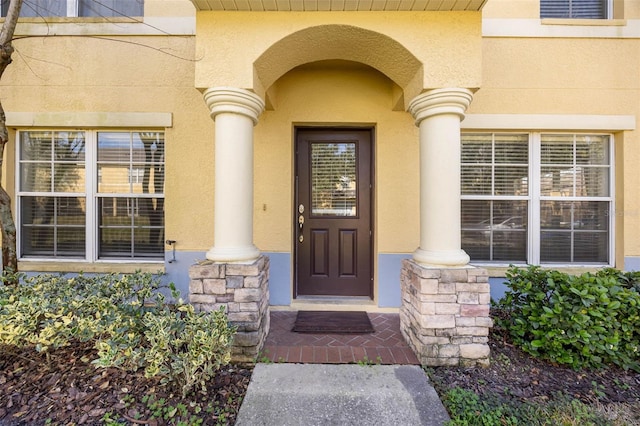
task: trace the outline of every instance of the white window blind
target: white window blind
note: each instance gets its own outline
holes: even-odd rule
[[[528,134],[462,134],[461,164],[462,220],[462,246],[474,261],[526,262],[528,246],[529,151]]]
[[[311,189],[312,215],[333,216],[356,216],[356,196],[357,192],[356,169],[356,143],[312,143],[311,148]]]
[[[610,185],[611,163],[609,135],[561,135],[546,134],[540,137],[540,261],[544,263],[608,263],[610,228]]]
[[[587,19],[606,19],[608,10],[608,0],[541,0],[540,5],[540,18],[564,18]]]
[[[19,189],[21,195],[19,199],[20,211],[22,254],[26,256],[84,257],[86,236],[85,231],[86,184],[85,161],[85,138],[83,132],[61,132],[44,131],[22,133],[20,148]]]
[[[20,13],[20,17],[132,17],[139,17],[143,16],[143,12],[144,0],[24,0],[22,6]],[[6,16],[10,0],[1,0],[2,8],[2,16]]]

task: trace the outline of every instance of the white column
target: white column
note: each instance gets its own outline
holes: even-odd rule
[[[211,116],[215,122],[215,185],[214,246],[205,254],[208,259],[221,262],[238,262],[255,260],[261,252],[253,245],[253,128],[264,109],[264,102],[259,96],[246,90],[226,87],[215,87],[204,91],[204,99],[211,112]]]
[[[409,105],[409,111],[415,119],[416,124],[419,128],[420,142],[420,247],[413,253],[413,258],[416,262],[428,265],[450,267],[467,265],[469,257],[461,248],[460,197],[460,123],[472,99],[472,93],[466,89],[456,88],[447,88],[428,91],[414,98]]]

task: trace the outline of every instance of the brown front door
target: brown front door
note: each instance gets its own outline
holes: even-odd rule
[[[372,129],[315,129],[299,128],[296,132],[296,184],[297,190],[294,217],[294,230],[296,253],[295,296],[372,296],[372,229],[371,224],[372,162]]]

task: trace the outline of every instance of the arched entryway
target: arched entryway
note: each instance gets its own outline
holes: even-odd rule
[[[459,177],[460,122],[472,98],[471,88],[480,86],[480,15],[459,13],[436,15],[427,13],[396,15],[397,21],[384,14],[359,15],[327,14],[263,15],[204,14],[198,26],[214,38],[197,38],[206,60],[196,66],[196,87],[203,87],[205,99],[215,121],[215,163],[216,171],[214,245],[207,256],[217,264],[258,263],[263,257],[257,247],[294,265],[292,242],[297,241],[300,213],[297,168],[303,162],[296,156],[299,129],[371,129],[374,136],[376,190],[373,204],[374,264],[392,252],[411,253],[418,268],[464,268],[469,258],[460,248],[460,200]],[[400,304],[400,261],[396,262],[392,279],[379,280],[373,291],[374,305],[384,306],[382,286],[391,290],[397,308]],[[268,270],[270,299],[284,284],[291,296],[295,277],[284,278],[280,264],[277,277]],[[250,294],[251,304],[229,303],[229,308],[264,307],[264,296],[242,289],[241,298]],[[358,146],[347,140],[330,140],[339,155]],[[423,312],[407,320],[406,324],[422,321]],[[313,157],[313,148],[307,150],[306,162]],[[318,251],[331,245],[316,244]],[[312,219],[302,216],[303,226]],[[450,321],[437,323],[447,328]],[[350,184],[345,181],[345,194]],[[230,171],[219,174],[218,169]]]

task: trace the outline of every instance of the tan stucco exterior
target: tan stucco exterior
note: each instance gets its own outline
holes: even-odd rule
[[[481,57],[480,44],[481,16],[479,12],[373,12],[369,13],[329,12],[323,13],[271,12],[199,12],[197,22],[197,55],[200,59],[196,68],[196,87],[229,86],[252,89],[261,96],[278,78],[296,66],[319,60],[336,59],[357,61],[378,69],[406,91],[405,104],[425,88],[452,87],[479,87],[481,79]]]
[[[254,167],[253,242],[263,252],[289,255],[293,252],[294,126],[368,127],[374,129],[374,291],[376,304],[381,297],[379,287],[388,284],[377,258],[386,255],[410,255],[420,243],[420,132],[407,108],[415,97],[434,88],[467,88],[474,94],[462,130],[543,132],[560,131],[611,133],[615,139],[615,266],[640,265],[640,179],[640,136],[634,125],[640,118],[640,4],[632,0],[614,0],[613,19],[595,22],[540,20],[538,0],[488,0],[481,11],[383,11],[253,12],[197,11],[191,0],[146,0],[144,22],[110,22],[102,20],[55,19],[47,24],[33,18],[18,25],[17,35],[42,35],[16,39],[14,60],[0,83],[0,92],[13,139],[19,129],[152,129],[166,132],[165,237],[177,241],[175,250],[194,260],[208,250],[214,240],[215,191],[214,124],[202,93],[217,86],[244,89],[263,99],[266,106],[253,130]],[[21,263],[25,270],[105,270],[105,264],[51,262]],[[12,142],[6,154],[3,181],[12,197],[16,198],[15,146]],[[131,270],[130,262],[113,262],[112,270]],[[176,268],[180,265],[159,262],[151,267]],[[285,274],[283,287],[291,288],[293,279]]]

